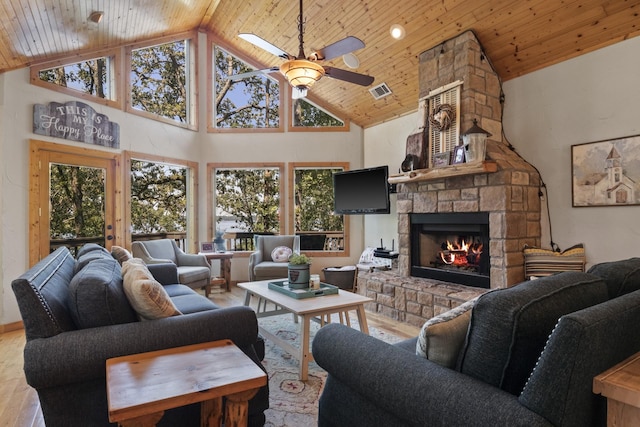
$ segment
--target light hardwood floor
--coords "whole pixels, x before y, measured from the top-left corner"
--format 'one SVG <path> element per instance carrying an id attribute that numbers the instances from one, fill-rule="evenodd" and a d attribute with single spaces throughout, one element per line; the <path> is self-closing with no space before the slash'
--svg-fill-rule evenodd
<path id="1" fill-rule="evenodd" d="M 36 391 L 26 384 L 23 371 L 23 357 L 22 353 L 25 341 L 24 330 L 0 333 L 0 427 L 45 427 Z M 419 332 L 419 328 L 392 320 L 374 313 L 367 312 L 368 325 L 404 338 L 414 337 Z M 230 306 L 243 304 L 244 298 L 244 291 L 236 286 L 232 286 L 231 291 L 219 294 L 211 294 L 210 299 L 220 306 Z"/>

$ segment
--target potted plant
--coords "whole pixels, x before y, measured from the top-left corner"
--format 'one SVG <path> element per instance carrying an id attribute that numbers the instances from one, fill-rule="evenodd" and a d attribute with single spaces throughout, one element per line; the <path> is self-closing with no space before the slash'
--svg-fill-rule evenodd
<path id="1" fill-rule="evenodd" d="M 310 268 L 311 260 L 307 255 L 299 253 L 294 253 L 289 257 L 288 264 L 288 275 L 289 287 L 293 289 L 303 289 L 309 287 L 310 273 Z"/>

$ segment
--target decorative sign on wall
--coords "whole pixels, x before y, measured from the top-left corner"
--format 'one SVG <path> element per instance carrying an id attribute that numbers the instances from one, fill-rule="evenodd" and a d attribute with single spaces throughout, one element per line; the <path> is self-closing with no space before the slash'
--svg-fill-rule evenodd
<path id="1" fill-rule="evenodd" d="M 33 132 L 37 134 L 114 148 L 119 148 L 119 124 L 109 121 L 108 116 L 97 112 L 90 106 L 84 103 L 75 101 L 70 101 L 63 104 L 51 101 L 48 105 L 34 104 L 33 117 Z"/>

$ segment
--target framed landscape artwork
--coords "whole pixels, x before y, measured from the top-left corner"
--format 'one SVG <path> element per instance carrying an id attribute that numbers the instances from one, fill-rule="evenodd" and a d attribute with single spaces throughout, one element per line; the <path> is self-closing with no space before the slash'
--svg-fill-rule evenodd
<path id="1" fill-rule="evenodd" d="M 574 207 L 613 206 L 640 205 L 640 135 L 575 145 L 571 146 L 572 164 L 572 202 Z"/>

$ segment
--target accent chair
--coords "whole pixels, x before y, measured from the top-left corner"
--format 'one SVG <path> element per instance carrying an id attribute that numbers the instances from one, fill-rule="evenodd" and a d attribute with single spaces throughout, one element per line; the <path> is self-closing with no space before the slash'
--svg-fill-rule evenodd
<path id="1" fill-rule="evenodd" d="M 134 257 L 140 258 L 147 264 L 154 264 L 171 262 L 177 266 L 179 283 L 186 285 L 194 289 L 199 289 L 210 285 L 211 277 L 211 268 L 209 263 L 204 255 L 192 254 L 188 254 L 182 251 L 172 239 L 157 239 L 159 240 L 138 241 L 132 242 L 132 253 Z"/>
<path id="2" fill-rule="evenodd" d="M 274 261 L 272 255 L 273 251 L 277 248 L 285 247 L 290 249 L 292 253 L 300 253 L 300 236 L 296 235 L 258 235 L 255 241 L 255 251 L 250 255 L 249 262 L 249 281 L 256 281 L 274 279 L 283 279 L 288 277 L 288 262 L 284 261 Z"/>

